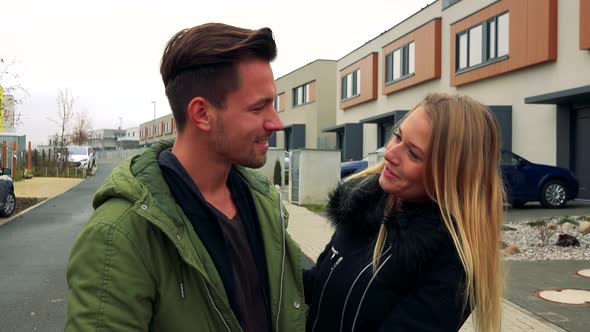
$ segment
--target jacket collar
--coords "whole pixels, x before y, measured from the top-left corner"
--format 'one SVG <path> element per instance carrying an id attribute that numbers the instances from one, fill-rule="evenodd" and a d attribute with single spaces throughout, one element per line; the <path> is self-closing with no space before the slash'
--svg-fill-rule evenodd
<path id="1" fill-rule="evenodd" d="M 391 246 L 392 260 L 397 270 L 401 268 L 404 272 L 413 273 L 423 269 L 439 250 L 449 249 L 453 244 L 441 218 L 438 204 L 434 202 L 411 202 L 402 203 L 400 210 L 393 211 L 390 216 L 384 217 L 385 206 L 388 194 L 383 191 L 378 183 L 379 175 L 371 175 L 364 178 L 358 178 L 350 180 L 340 185 L 329 195 L 329 199 L 327 212 L 330 222 L 341 230 L 347 232 L 350 236 L 366 238 L 367 243 L 372 245 L 382 223 L 386 223 L 388 232 L 386 247 Z"/>

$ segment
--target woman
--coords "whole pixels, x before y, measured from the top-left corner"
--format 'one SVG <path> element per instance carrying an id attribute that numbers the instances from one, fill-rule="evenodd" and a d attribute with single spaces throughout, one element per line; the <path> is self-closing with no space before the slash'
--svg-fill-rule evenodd
<path id="1" fill-rule="evenodd" d="M 457 331 L 472 312 L 479 331 L 500 331 L 501 316 L 502 276 L 499 248 L 503 211 L 503 187 L 499 173 L 500 142 L 498 125 L 490 111 L 483 105 L 466 96 L 439 94 L 431 94 L 404 117 L 387 146 L 383 162 L 350 178 L 331 194 L 328 205 L 329 218 L 336 228 L 330 243 L 319 257 L 316 266 L 304 274 L 306 300 L 310 306 L 307 331 Z"/>

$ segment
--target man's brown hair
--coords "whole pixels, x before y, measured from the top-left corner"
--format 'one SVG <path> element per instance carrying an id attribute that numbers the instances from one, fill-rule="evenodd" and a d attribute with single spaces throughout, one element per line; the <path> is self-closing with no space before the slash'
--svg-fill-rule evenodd
<path id="1" fill-rule="evenodd" d="M 227 94 L 239 89 L 239 79 L 236 64 L 241 61 L 249 59 L 259 59 L 271 62 L 277 55 L 276 45 L 270 28 L 263 28 L 256 30 L 251 30 L 218 23 L 208 23 L 188 29 L 181 30 L 172 37 L 167 44 L 162 58 L 160 70 L 171 109 L 172 109 L 178 131 L 182 131 L 186 123 L 186 114 L 187 106 L 193 98 L 200 96 L 206 99 L 217 108 L 223 108 Z"/>

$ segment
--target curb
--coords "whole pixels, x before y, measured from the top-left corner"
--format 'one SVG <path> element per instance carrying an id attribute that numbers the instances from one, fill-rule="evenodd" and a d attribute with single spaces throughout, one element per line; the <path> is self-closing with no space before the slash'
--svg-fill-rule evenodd
<path id="1" fill-rule="evenodd" d="M 44 200 L 34 205 L 33 205 L 26 209 L 19 212 L 20 213 L 15 214 L 4 220 L 0 220 L 0 227 L 8 223 L 14 219 L 15 219 L 35 208 L 42 205 L 51 200 L 59 195 L 52 197 Z"/>

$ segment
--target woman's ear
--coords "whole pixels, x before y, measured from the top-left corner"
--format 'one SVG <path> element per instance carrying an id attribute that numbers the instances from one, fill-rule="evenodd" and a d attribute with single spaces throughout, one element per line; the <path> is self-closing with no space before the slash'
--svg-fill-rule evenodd
<path id="1" fill-rule="evenodd" d="M 187 109 L 187 120 L 189 121 L 198 128 L 204 131 L 209 131 L 211 128 L 211 120 L 212 120 L 210 112 L 213 110 L 213 106 L 203 97 L 194 97 L 190 102 Z"/>

